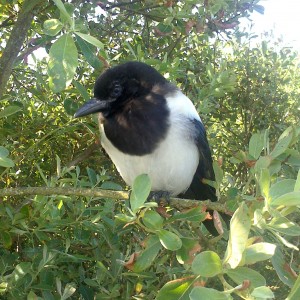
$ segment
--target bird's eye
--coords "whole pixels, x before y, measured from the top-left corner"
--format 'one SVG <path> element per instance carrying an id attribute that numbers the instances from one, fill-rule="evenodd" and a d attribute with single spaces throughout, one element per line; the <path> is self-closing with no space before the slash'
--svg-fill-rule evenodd
<path id="1" fill-rule="evenodd" d="M 115 83 L 110 94 L 110 95 L 112 98 L 116 98 L 120 96 L 122 92 L 122 85 L 121 87 L 120 83 Z"/>

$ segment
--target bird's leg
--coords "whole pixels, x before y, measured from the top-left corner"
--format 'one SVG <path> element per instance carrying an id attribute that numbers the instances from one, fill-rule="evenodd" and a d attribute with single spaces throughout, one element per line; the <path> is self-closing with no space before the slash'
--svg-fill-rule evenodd
<path id="1" fill-rule="evenodd" d="M 166 191 L 151 191 L 148 197 L 148 201 L 153 201 L 153 200 L 159 204 L 163 200 L 167 202 L 169 206 L 170 200 L 170 192 Z"/>

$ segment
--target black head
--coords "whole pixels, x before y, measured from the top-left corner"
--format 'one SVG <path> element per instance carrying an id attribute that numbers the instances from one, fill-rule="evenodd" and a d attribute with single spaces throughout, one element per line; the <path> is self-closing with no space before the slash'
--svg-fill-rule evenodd
<path id="1" fill-rule="evenodd" d="M 129 100 L 135 98 L 148 94 L 155 85 L 164 84 L 168 82 L 162 75 L 149 65 L 139 62 L 128 62 L 106 70 L 96 81 L 94 89 L 94 96 L 91 100 L 87 102 L 75 113 L 75 117 L 79 117 L 95 113 L 101 112 L 105 118 L 107 117 Z"/>

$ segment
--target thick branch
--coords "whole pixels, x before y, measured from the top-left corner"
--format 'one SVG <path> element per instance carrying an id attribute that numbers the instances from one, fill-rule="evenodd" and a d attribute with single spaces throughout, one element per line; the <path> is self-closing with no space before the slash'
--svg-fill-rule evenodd
<path id="1" fill-rule="evenodd" d="M 0 189 L 0 197 L 17 196 L 40 195 L 49 196 L 58 195 L 75 196 L 96 197 L 109 198 L 117 200 L 122 199 L 129 199 L 129 193 L 125 191 L 117 191 L 98 189 L 75 188 L 57 187 L 19 187 L 21 188 L 16 188 Z M 210 200 L 202 201 L 186 199 L 176 198 L 170 198 L 170 206 L 175 208 L 179 210 L 191 208 L 200 205 L 209 210 L 214 210 L 225 213 L 230 214 L 224 204 L 216 202 L 211 202 Z"/>
<path id="2" fill-rule="evenodd" d="M 13 65 L 26 38 L 27 34 L 34 16 L 34 9 L 41 3 L 45 1 L 41 0 L 25 0 L 21 9 L 19 13 L 18 18 L 11 32 L 11 34 L 8 40 L 5 48 L 0 59 L 0 98 L 3 96 L 6 86 L 8 80 L 10 76 L 12 71 Z"/>

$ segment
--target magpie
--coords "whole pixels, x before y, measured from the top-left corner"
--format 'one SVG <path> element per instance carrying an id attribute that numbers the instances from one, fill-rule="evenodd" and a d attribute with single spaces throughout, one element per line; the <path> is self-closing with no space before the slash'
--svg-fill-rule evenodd
<path id="1" fill-rule="evenodd" d="M 172 84 L 155 69 L 144 63 L 132 61 L 108 69 L 96 80 L 94 88 L 94 97 L 78 109 L 74 116 L 79 117 L 97 113 L 101 136 L 101 143 L 127 185 L 132 186 L 135 177 L 141 174 L 147 174 L 150 178 L 153 192 L 164 192 L 171 196 L 192 199 L 217 201 L 216 192 L 213 187 L 205 183 L 205 179 L 214 181 L 215 177 L 212 165 L 212 157 L 204 126 L 191 100 L 183 94 L 181 90 Z M 210 231 L 217 232 L 210 224 Z"/>

